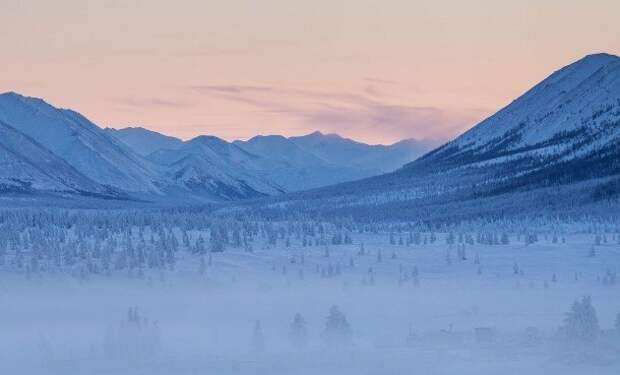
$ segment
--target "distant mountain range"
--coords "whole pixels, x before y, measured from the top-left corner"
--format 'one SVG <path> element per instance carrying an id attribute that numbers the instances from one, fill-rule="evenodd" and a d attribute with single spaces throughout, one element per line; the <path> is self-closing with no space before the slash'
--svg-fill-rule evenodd
<path id="1" fill-rule="evenodd" d="M 272 188 L 258 187 L 256 189 L 269 195 L 277 194 L 273 189 L 283 192 L 299 191 L 363 178 L 393 171 L 435 147 L 438 143 L 431 141 L 418 141 L 411 139 L 398 142 L 392 145 L 369 145 L 331 134 L 316 132 L 307 135 L 287 138 L 279 135 L 257 136 L 245 141 L 228 142 L 213 136 L 201 136 L 185 142 L 177 138 L 171 137 L 141 128 L 131 127 L 118 130 L 109 128 L 105 131 L 155 164 L 169 167 L 177 164 L 172 173 L 182 175 L 181 170 L 194 169 L 204 169 L 206 165 L 226 164 L 225 170 L 232 170 L 244 174 L 247 180 L 251 175 L 272 184 Z M 182 166 L 177 163 L 181 160 L 187 160 Z M 189 155 L 193 156 L 189 165 L 187 159 Z"/>
<path id="2" fill-rule="evenodd" d="M 70 110 L 56 108 L 40 99 L 27 97 L 11 92 L 0 95 L 0 194 L 40 195 L 51 194 L 69 197 L 90 197 L 153 201 L 209 202 L 256 198 L 329 185 L 391 171 L 421 155 L 436 145 L 431 142 L 404 141 L 390 146 L 368 145 L 333 135 L 324 135 L 318 132 L 303 137 L 259 136 L 246 141 L 229 142 L 213 136 L 201 136 L 185 141 L 141 128 L 102 129 L 78 113 Z"/>
<path id="3" fill-rule="evenodd" d="M 606 199 L 617 199 L 620 195 L 620 57 L 606 54 L 597 54 L 588 56 L 556 72 L 501 110 L 452 141 L 415 160 L 395 172 L 350 183 L 346 183 L 284 197 L 280 200 L 317 210 L 370 214 L 377 216 L 428 217 L 440 215 L 455 216 L 461 210 L 477 214 L 484 210 L 495 212 L 533 212 L 532 208 L 550 207 L 571 209 Z"/>

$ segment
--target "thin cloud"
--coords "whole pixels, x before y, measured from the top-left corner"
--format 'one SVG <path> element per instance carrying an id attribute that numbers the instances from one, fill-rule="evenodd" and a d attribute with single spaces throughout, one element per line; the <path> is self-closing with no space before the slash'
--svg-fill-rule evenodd
<path id="1" fill-rule="evenodd" d="M 135 107 L 141 107 L 145 108 L 154 107 L 170 107 L 174 108 L 183 107 L 187 106 L 187 103 L 182 102 L 168 99 L 158 98 L 136 98 L 126 97 L 118 100 L 119 103 L 126 106 Z"/>
<path id="2" fill-rule="evenodd" d="M 363 96 L 354 94 L 328 91 L 322 90 L 312 90 L 304 89 L 269 86 L 235 85 L 199 85 L 192 86 L 192 90 L 203 93 L 225 93 L 236 94 L 239 96 L 251 96 L 254 94 L 270 94 L 276 96 L 294 96 L 300 98 L 311 99 L 332 100 L 354 102 L 365 102 L 370 99 L 367 99 Z"/>
<path id="3" fill-rule="evenodd" d="M 190 87 L 195 92 L 254 107 L 264 111 L 278 113 L 288 117 L 300 128 L 311 130 L 317 129 L 344 134 L 379 134 L 384 138 L 400 139 L 405 138 L 446 138 L 474 124 L 480 118 L 480 112 L 474 110 L 459 112 L 450 112 L 436 107 L 393 104 L 383 97 L 378 89 L 363 89 L 361 94 L 343 92 L 269 86 L 235 85 L 202 85 Z"/>

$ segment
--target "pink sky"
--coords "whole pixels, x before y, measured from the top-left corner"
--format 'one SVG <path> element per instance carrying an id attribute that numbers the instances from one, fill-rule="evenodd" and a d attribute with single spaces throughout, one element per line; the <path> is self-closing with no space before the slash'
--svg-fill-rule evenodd
<path id="1" fill-rule="evenodd" d="M 12 91 L 43 98 L 54 105 L 75 109 L 103 127 L 141 126 L 186 139 L 204 133 L 231 139 L 250 137 L 257 134 L 299 135 L 313 131 L 333 132 L 371 143 L 389 143 L 402 138 L 448 138 L 466 129 L 503 106 L 555 70 L 592 52 L 620 53 L 620 2 L 616 0 L 427 1 L 403 0 L 318 0 L 308 1 L 270 0 L 226 1 L 188 0 L 176 3 L 162 0 L 80 0 L 0 0 L 0 91 Z"/>

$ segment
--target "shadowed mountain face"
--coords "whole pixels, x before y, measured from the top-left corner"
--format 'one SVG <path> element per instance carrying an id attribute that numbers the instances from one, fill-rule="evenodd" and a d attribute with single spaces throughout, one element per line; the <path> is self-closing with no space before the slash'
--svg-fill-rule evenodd
<path id="1" fill-rule="evenodd" d="M 290 202 L 312 200 L 326 211 L 334 207 L 348 207 L 352 210 L 362 210 L 383 205 L 388 210 L 400 207 L 401 212 L 416 210 L 415 206 L 434 205 L 434 210 L 445 210 L 450 202 L 476 201 L 478 207 L 491 207 L 481 203 L 480 199 L 492 199 L 495 205 L 507 209 L 525 208 L 528 202 L 514 200 L 515 196 L 534 198 L 544 191 L 557 197 L 565 203 L 576 206 L 599 199 L 620 195 L 620 58 L 611 55 L 600 54 L 588 56 L 554 73 L 506 107 L 455 139 L 392 173 L 300 194 L 290 198 Z M 569 195 L 576 196 L 570 203 Z"/>

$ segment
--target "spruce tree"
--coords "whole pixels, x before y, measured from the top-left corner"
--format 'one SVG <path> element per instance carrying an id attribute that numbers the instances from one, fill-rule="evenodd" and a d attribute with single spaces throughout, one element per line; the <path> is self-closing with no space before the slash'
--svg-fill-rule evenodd
<path id="1" fill-rule="evenodd" d="M 596 311 L 591 302 L 591 299 L 588 295 L 579 300 L 575 301 L 572 306 L 570 311 L 566 315 L 564 328 L 568 337 L 575 340 L 587 342 L 595 340 L 598 336 L 600 332 L 599 324 Z"/>
<path id="2" fill-rule="evenodd" d="M 306 321 L 300 313 L 296 313 L 290 326 L 290 338 L 293 345 L 298 348 L 306 346 L 307 342 L 307 334 Z"/>
<path id="3" fill-rule="evenodd" d="M 325 339 L 328 344 L 334 346 L 341 346 L 350 343 L 352 336 L 352 330 L 345 316 L 336 305 L 331 306 L 327 319 L 325 331 Z"/>

